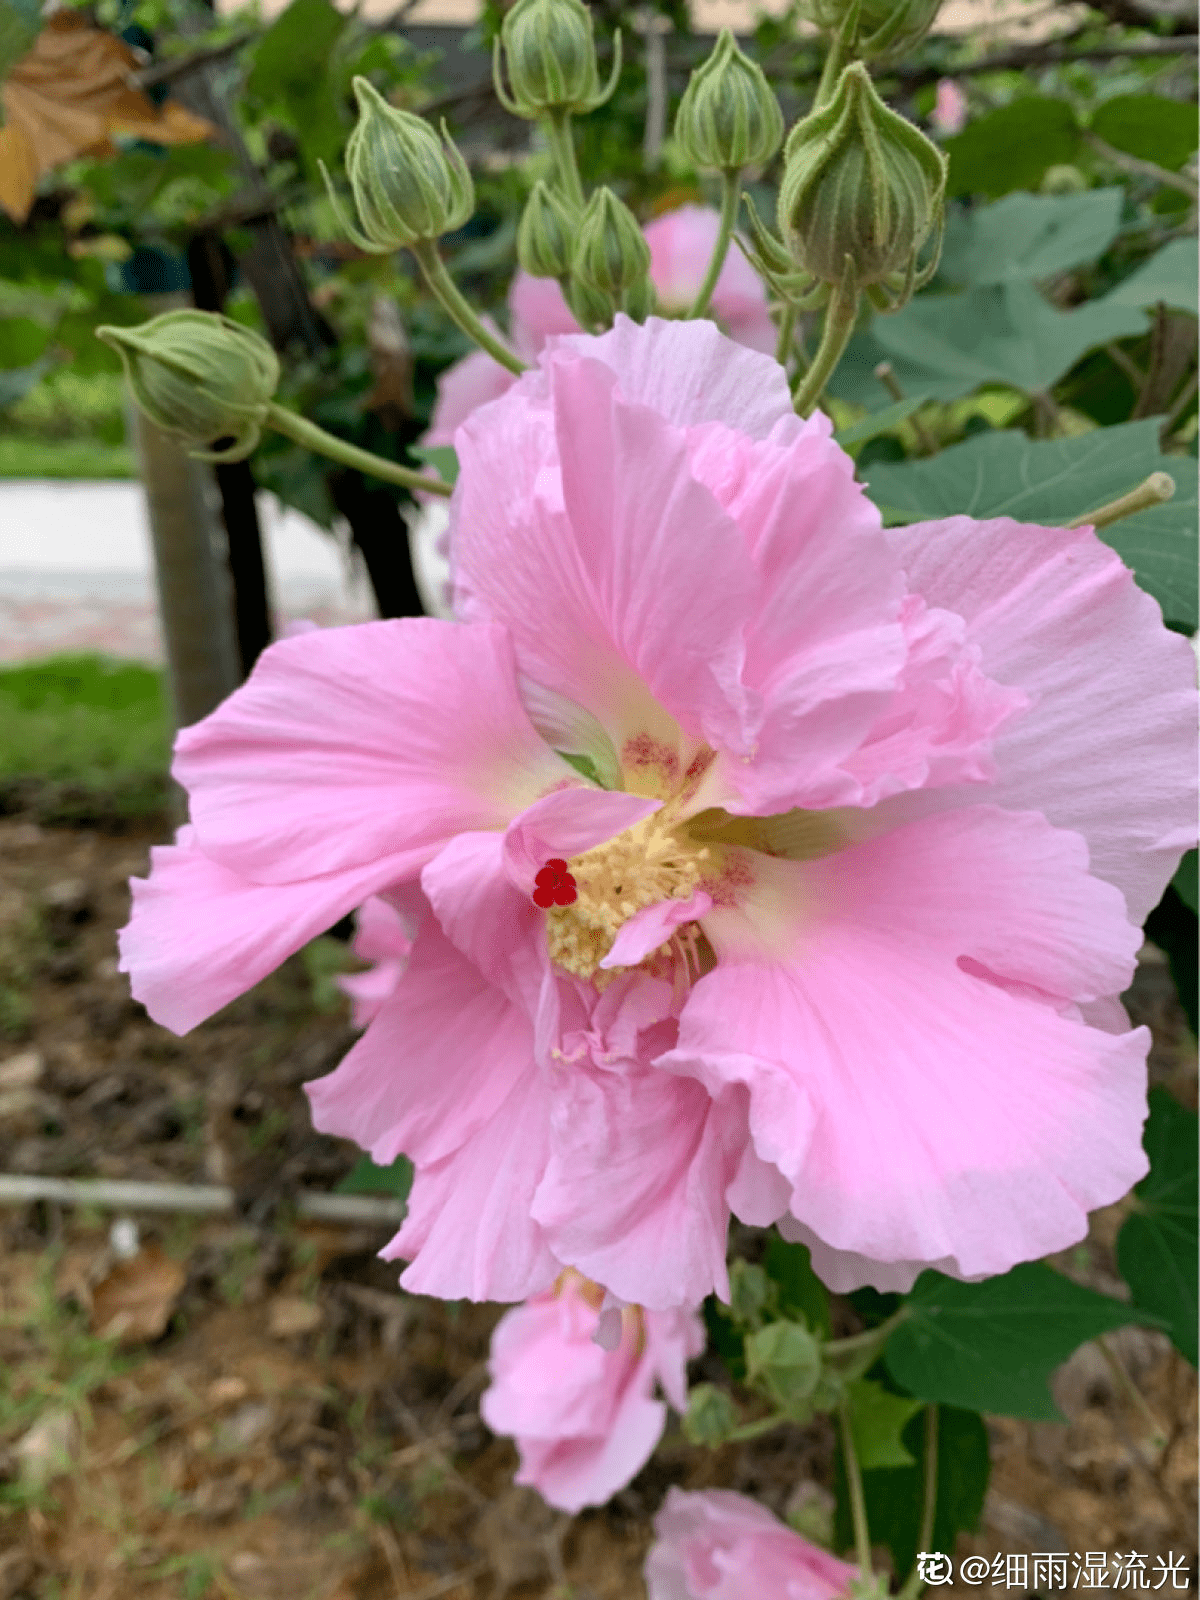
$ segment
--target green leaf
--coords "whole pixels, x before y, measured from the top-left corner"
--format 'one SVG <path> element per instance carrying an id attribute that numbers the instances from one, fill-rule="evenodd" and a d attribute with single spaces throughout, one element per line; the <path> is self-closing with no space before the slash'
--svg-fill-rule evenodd
<path id="1" fill-rule="evenodd" d="M 968 1284 L 929 1270 L 922 1274 L 907 1298 L 909 1317 L 897 1327 L 886 1345 L 886 1366 L 896 1382 L 919 1398 L 1033 1420 L 1062 1420 L 1046 1383 L 1052 1371 L 1082 1343 L 1132 1321 L 1156 1320 L 1130 1306 L 1082 1287 L 1042 1263 L 1022 1263 L 1003 1276 Z"/>
<path id="2" fill-rule="evenodd" d="M 780 1310 L 784 1316 L 803 1319 L 810 1329 L 829 1335 L 831 1326 L 828 1291 L 813 1270 L 809 1249 L 803 1243 L 790 1243 L 774 1233 L 770 1237 L 761 1264 L 778 1289 Z"/>
<path id="3" fill-rule="evenodd" d="M 1188 907 L 1194 912 L 1200 910 L 1198 903 L 1198 882 L 1197 849 L 1192 849 L 1185 854 L 1172 881 L 1176 892 Z"/>
<path id="4" fill-rule="evenodd" d="M 972 287 L 1012 282 L 1042 281 L 1099 258 L 1113 240 L 1119 228 L 1123 191 L 1117 186 L 1055 197 L 1014 192 L 994 204 L 966 210 L 958 206 L 950 209 L 939 273 L 946 280 Z"/>
<path id="5" fill-rule="evenodd" d="M 880 435 L 893 431 L 919 408 L 927 402 L 930 396 L 926 394 L 917 394 L 903 399 L 840 430 L 835 436 L 836 442 L 844 448 L 864 443 Z"/>
<path id="6" fill-rule="evenodd" d="M 1101 303 L 1137 307 L 1147 307 L 1160 303 L 1197 314 L 1198 309 L 1197 279 L 1200 268 L 1197 240 L 1193 238 L 1172 240 L 1104 297 Z"/>
<path id="7" fill-rule="evenodd" d="M 6 316 L 0 320 L 0 369 L 24 369 L 38 360 L 44 353 L 50 341 L 50 331 L 38 321 L 30 317 L 20 316 Z"/>
<path id="8" fill-rule="evenodd" d="M 1149 94 L 1131 94 L 1110 98 L 1099 107 L 1092 118 L 1091 131 L 1111 147 L 1173 171 L 1181 168 L 1198 146 L 1196 105 Z"/>
<path id="9" fill-rule="evenodd" d="M 868 491 L 877 504 L 889 508 L 895 521 L 915 521 L 962 514 L 981 519 L 1002 516 L 1045 525 L 1061 525 L 1128 491 L 1155 471 L 1167 471 L 1178 486 L 1173 500 L 1113 524 L 1099 534 L 1133 570 L 1138 582 L 1159 602 L 1168 621 L 1195 628 L 1197 616 L 1196 549 L 1197 464 L 1192 459 L 1158 453 L 1158 422 L 1148 419 L 1093 431 L 1076 438 L 1035 442 L 1016 430 L 987 432 L 920 462 L 872 465 L 868 470 Z"/>
<path id="10" fill-rule="evenodd" d="M 352 1169 L 335 1187 L 335 1192 L 347 1194 L 385 1194 L 402 1201 L 407 1201 L 413 1178 L 413 1167 L 408 1158 L 401 1155 L 388 1167 L 377 1166 L 368 1155 L 363 1154 Z"/>
<path id="11" fill-rule="evenodd" d="M 985 384 L 1009 385 L 1030 394 L 1048 391 L 1090 348 L 1145 331 L 1145 317 L 1137 308 L 1104 300 L 1091 302 L 1066 313 L 1055 308 L 1029 283 L 1013 282 L 970 290 L 960 294 L 921 297 L 897 314 L 876 319 L 870 331 L 893 363 L 900 385 L 909 392 L 924 391 L 941 400 L 955 399 Z"/>
<path id="12" fill-rule="evenodd" d="M 1116 1240 L 1117 1264 L 1139 1307 L 1163 1318 L 1178 1349 L 1193 1365 L 1197 1364 L 1198 1239 L 1197 1116 L 1180 1105 L 1166 1090 L 1158 1086 L 1149 1093 L 1150 1113 L 1143 1140 L 1151 1165 L 1149 1175 L 1135 1188 L 1136 1210 L 1125 1221 Z"/>
<path id="13" fill-rule="evenodd" d="M 915 1457 L 902 1441 L 901 1435 L 916 1411 L 921 1409 L 921 1401 L 891 1392 L 878 1383 L 864 1379 L 847 1386 L 846 1396 L 850 1415 L 850 1426 L 856 1455 L 862 1470 L 914 1466 Z"/>
<path id="14" fill-rule="evenodd" d="M 459 463 L 455 449 L 451 446 L 414 446 L 409 447 L 410 453 L 420 461 L 430 466 L 452 487 L 457 481 L 459 470 Z"/>
<path id="15" fill-rule="evenodd" d="M 1039 96 L 1025 96 L 973 120 L 961 133 L 947 140 L 944 147 L 950 158 L 948 197 L 970 194 L 1002 195 L 1015 190 L 1036 189 L 1049 166 L 1073 162 L 1077 153 L 1081 135 L 1073 109 L 1065 101 Z"/>
<path id="16" fill-rule="evenodd" d="M 253 65 L 246 81 L 246 91 L 255 97 L 270 101 L 285 96 L 290 91 L 310 88 L 315 78 L 324 77 L 330 52 L 348 22 L 328 0 L 292 0 L 261 37 L 253 53 Z"/>
<path id="17" fill-rule="evenodd" d="M 931 1549 L 952 1553 L 959 1532 L 977 1529 L 990 1474 L 988 1435 L 982 1420 L 977 1413 L 941 1405 L 938 1409 L 937 1496 Z M 923 1413 L 912 1417 L 903 1431 L 901 1441 L 915 1461 L 913 1466 L 871 1469 L 863 1473 L 864 1496 L 872 1541 L 891 1550 L 896 1574 L 901 1581 L 916 1563 L 924 1500 L 925 1417 Z M 840 1448 L 836 1464 L 835 1548 L 846 1551 L 853 1546 L 853 1527 Z"/>

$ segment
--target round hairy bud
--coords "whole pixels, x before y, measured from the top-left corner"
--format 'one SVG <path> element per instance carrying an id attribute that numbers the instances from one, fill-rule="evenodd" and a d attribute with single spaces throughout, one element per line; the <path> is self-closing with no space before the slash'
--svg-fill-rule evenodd
<path id="1" fill-rule="evenodd" d="M 814 21 L 827 32 L 836 34 L 846 30 L 845 44 L 851 53 L 862 58 L 879 62 L 897 59 L 912 49 L 925 37 L 940 8 L 942 0 L 809 0 L 809 13 Z"/>
<path id="2" fill-rule="evenodd" d="M 523 270 L 535 277 L 560 279 L 570 272 L 577 236 L 580 215 L 564 198 L 540 179 L 530 194 L 518 228 L 516 244 L 518 261 Z"/>
<path id="3" fill-rule="evenodd" d="M 744 1346 L 748 1380 L 784 1411 L 800 1411 L 816 1391 L 821 1375 L 821 1354 L 819 1340 L 805 1327 L 793 1321 L 776 1321 L 746 1337 Z"/>
<path id="4" fill-rule="evenodd" d="M 101 326 L 95 333 L 120 355 L 135 403 L 151 421 L 207 459 L 229 462 L 245 458 L 258 443 L 280 375 L 278 359 L 268 343 L 254 332 L 218 314 L 192 310 L 170 311 L 136 327 Z M 234 443 L 213 454 L 199 448 L 225 437 Z"/>
<path id="5" fill-rule="evenodd" d="M 761 1321 L 776 1299 L 775 1287 L 765 1270 L 760 1266 L 735 1259 L 729 1268 L 730 1291 L 730 1314 L 737 1322 L 753 1326 Z"/>
<path id="6" fill-rule="evenodd" d="M 918 252 L 943 214 L 947 159 L 918 129 L 884 105 L 860 62 L 846 67 L 830 100 L 796 125 L 788 139 L 778 205 L 778 225 L 795 263 L 819 281 L 861 290 L 898 274 L 912 276 Z"/>
<path id="7" fill-rule="evenodd" d="M 346 146 L 345 164 L 363 232 L 355 241 L 377 254 L 435 239 L 462 226 L 474 212 L 473 184 L 464 160 L 442 126 L 441 138 L 423 118 L 390 105 L 363 76 L 352 80 L 360 114 Z"/>
<path id="8" fill-rule="evenodd" d="M 693 1386 L 689 1391 L 687 1410 L 682 1420 L 683 1433 L 689 1442 L 714 1447 L 724 1443 L 737 1428 L 740 1420 L 734 1401 L 727 1391 L 707 1383 Z"/>
<path id="9" fill-rule="evenodd" d="M 609 313 L 623 311 L 640 323 L 654 309 L 655 295 L 649 273 L 651 257 L 649 247 L 633 213 L 610 189 L 601 186 L 593 193 L 580 219 L 572 262 L 572 273 L 584 290 L 586 300 L 605 303 Z"/>
<path id="10" fill-rule="evenodd" d="M 683 153 L 697 167 L 730 171 L 765 164 L 776 154 L 784 136 L 783 112 L 760 67 L 740 50 L 730 29 L 723 29 L 710 56 L 692 73 L 677 112 L 673 131 Z"/>
<path id="11" fill-rule="evenodd" d="M 594 109 L 612 94 L 620 64 L 620 48 L 618 36 L 613 76 L 603 90 L 599 83 L 591 13 L 582 0 L 517 0 L 504 17 L 493 63 L 499 97 L 511 112 L 531 120 L 554 112 L 583 113 Z M 500 78 L 499 57 L 502 49 L 512 93 L 505 94 Z"/>

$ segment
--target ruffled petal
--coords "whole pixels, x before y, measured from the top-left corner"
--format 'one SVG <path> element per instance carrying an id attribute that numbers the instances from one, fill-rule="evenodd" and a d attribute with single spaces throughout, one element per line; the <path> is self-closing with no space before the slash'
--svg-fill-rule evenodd
<path id="1" fill-rule="evenodd" d="M 632 1386 L 625 1394 L 613 1427 L 603 1435 L 555 1440 L 519 1439 L 521 1465 L 513 1481 L 536 1488 L 548 1503 L 573 1515 L 588 1505 L 602 1505 L 629 1483 L 649 1459 L 666 1426 L 667 1407 Z"/>
<path id="2" fill-rule="evenodd" d="M 732 1082 L 750 1088 L 750 1130 L 759 1156 L 779 1169 L 792 1186 L 791 1213 L 826 1245 L 879 1263 L 922 1262 L 968 1277 L 993 1274 L 1081 1238 L 1088 1210 L 1119 1198 L 1146 1170 L 1139 1132 L 1145 1113 L 1145 1030 L 1112 1036 L 1073 1018 L 1074 1002 L 1112 994 L 1129 979 L 1138 940 L 1112 887 L 1087 874 L 1084 843 L 1035 816 L 979 807 L 924 820 L 817 862 L 761 862 L 740 910 L 714 910 L 703 922 L 719 965 L 696 985 L 681 1016 L 679 1045 L 657 1064 L 697 1076 L 715 1096 Z"/>
<path id="3" fill-rule="evenodd" d="M 1088 529 L 1043 528 L 997 519 L 981 523 L 961 517 L 889 530 L 887 536 L 907 570 L 910 583 L 933 605 L 946 607 L 966 618 L 968 640 L 980 647 L 982 669 L 997 681 L 1024 690 L 1033 708 L 1001 730 L 995 742 L 998 779 L 988 796 L 1007 808 L 1040 810 L 1057 826 L 1076 830 L 1087 839 L 1092 871 L 1122 889 L 1133 921 L 1142 923 L 1196 837 L 1196 723 L 1195 660 L 1187 640 L 1163 628 L 1158 604 L 1140 589 L 1118 556 Z M 963 794 L 947 793 L 891 801 L 879 817 L 881 827 L 918 810 L 962 804 Z"/>
<path id="4" fill-rule="evenodd" d="M 379 1165 L 388 1165 L 402 1152 L 419 1168 L 443 1160 L 489 1124 L 532 1065 L 532 1034 L 528 1018 L 468 962 L 445 936 L 435 918 L 427 917 L 418 932 L 405 976 L 367 1031 L 333 1072 L 306 1085 L 316 1129 L 355 1141 Z"/>
<path id="5" fill-rule="evenodd" d="M 600 967 L 606 969 L 635 966 L 667 940 L 675 929 L 702 916 L 712 908 L 712 898 L 706 891 L 697 889 L 685 900 L 668 900 L 646 907 L 628 920 L 621 928 L 609 952 L 600 963 Z"/>
<path id="6" fill-rule="evenodd" d="M 201 722 L 180 731 L 173 771 L 189 793 L 198 842 L 210 856 L 258 883 L 286 883 L 394 857 L 393 881 L 410 875 L 454 834 L 469 829 L 503 828 L 525 806 L 556 787 L 578 782 L 577 776 L 534 732 L 517 691 L 511 645 L 502 627 L 470 627 L 426 619 L 402 619 L 313 632 L 272 645 L 260 658 L 248 682 Z"/>
<path id="7" fill-rule="evenodd" d="M 177 844 L 152 849 L 150 878 L 130 880 L 132 907 L 130 920 L 119 936 L 121 970 L 130 974 L 132 994 L 156 1021 L 178 1033 L 186 1032 L 263 979 L 285 959 L 388 884 L 405 863 L 395 856 L 293 885 L 265 885 L 249 882 L 200 851 L 192 827 L 180 829 Z"/>

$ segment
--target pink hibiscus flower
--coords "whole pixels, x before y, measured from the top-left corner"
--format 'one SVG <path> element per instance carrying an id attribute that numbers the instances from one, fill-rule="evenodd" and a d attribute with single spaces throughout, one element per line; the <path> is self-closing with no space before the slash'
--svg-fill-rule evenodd
<path id="1" fill-rule="evenodd" d="M 850 1594 L 849 1583 L 858 1577 L 857 1568 L 839 1560 L 786 1527 L 764 1507 L 739 1494 L 721 1490 L 688 1493 L 672 1487 L 655 1521 L 657 1539 L 646 1559 L 645 1572 L 648 1600 L 787 1600 L 829 1600 Z"/>
<path id="2" fill-rule="evenodd" d="M 400 913 L 378 896 L 371 896 L 358 911 L 356 936 L 351 949 L 358 958 L 373 964 L 368 971 L 337 977 L 337 986 L 353 1000 L 352 1021 L 354 1026 L 364 1028 L 373 1020 L 402 977 L 412 948 L 411 930 Z"/>
<path id="3" fill-rule="evenodd" d="M 535 1487 L 550 1504 L 574 1514 L 585 1506 L 603 1504 L 632 1479 L 650 1457 L 665 1428 L 668 1407 L 652 1397 L 657 1382 L 675 1408 L 682 1412 L 687 1404 L 686 1365 L 706 1344 L 703 1325 L 694 1311 L 645 1312 L 631 1306 L 620 1313 L 620 1334 L 614 1349 L 605 1349 L 595 1340 L 605 1291 L 568 1271 L 553 1291 L 535 1297 L 504 1315 L 493 1332 L 489 1365 L 492 1382 L 481 1398 L 480 1412 L 493 1432 L 514 1437 L 522 1461 L 515 1482 Z"/>
<path id="4" fill-rule="evenodd" d="M 1146 1030 L 1131 1031 L 1115 998 L 1130 981 L 1142 921 L 1195 835 L 1194 657 L 1112 551 L 1090 533 L 960 517 L 885 532 L 823 416 L 797 420 L 782 369 L 703 323 L 620 320 L 606 336 L 560 338 L 534 371 L 462 427 L 452 526 L 461 624 L 412 619 L 332 630 L 272 645 L 245 686 L 177 740 L 175 775 L 190 793 L 192 823 L 139 884 L 121 950 L 138 998 L 168 1026 L 191 1027 L 372 893 L 419 919 L 407 974 L 339 1069 L 310 1087 L 315 1122 L 389 1163 L 403 1151 L 417 1168 L 408 1219 L 386 1253 L 410 1261 L 402 1282 L 416 1293 L 517 1300 L 548 1288 L 568 1265 L 628 1302 L 663 1310 L 724 1292 L 728 1213 L 802 1237 L 832 1287 L 905 1287 L 924 1266 L 985 1277 L 1082 1237 L 1089 1209 L 1118 1199 L 1142 1174 Z"/>

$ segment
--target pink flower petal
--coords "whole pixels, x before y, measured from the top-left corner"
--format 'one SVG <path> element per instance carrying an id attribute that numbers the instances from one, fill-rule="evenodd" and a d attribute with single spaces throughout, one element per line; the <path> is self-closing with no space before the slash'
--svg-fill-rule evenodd
<path id="1" fill-rule="evenodd" d="M 657 290 L 660 304 L 665 311 L 683 313 L 689 310 L 704 280 L 719 229 L 719 213 L 711 207 L 686 205 L 663 215 L 645 226 L 644 233 L 651 252 L 651 277 Z M 735 341 L 770 355 L 774 352 L 777 334 L 768 309 L 765 287 L 736 244 L 729 249 L 712 295 L 711 312 Z"/>
<path id="2" fill-rule="evenodd" d="M 750 1087 L 750 1131 L 760 1158 L 777 1166 L 793 1186 L 791 1213 L 827 1245 L 878 1262 L 935 1262 L 964 1277 L 992 1274 L 1070 1243 L 1084 1234 L 1088 1210 L 1118 1199 L 1146 1169 L 1139 1136 L 1144 1107 L 1146 1031 L 1114 1036 L 1071 1019 L 1072 1002 L 1115 993 L 1129 980 L 1138 940 L 1112 887 L 1087 874 L 1083 842 L 1036 817 L 979 807 L 927 819 L 817 862 L 765 862 L 741 912 L 716 910 L 703 921 L 719 966 L 697 984 L 681 1015 L 679 1046 L 658 1064 L 694 1074 L 716 1095 L 731 1081 Z"/>
<path id="3" fill-rule="evenodd" d="M 290 955 L 327 929 L 405 868 L 403 858 L 395 856 L 293 885 L 265 886 L 249 882 L 204 854 L 196 845 L 193 828 L 180 829 L 179 844 L 152 849 L 150 878 L 130 880 L 133 901 L 130 921 L 119 935 L 121 970 L 131 974 L 131 991 L 156 1021 L 178 1033 L 186 1032 L 260 981 Z"/>
<path id="4" fill-rule="evenodd" d="M 327 630 L 272 645 L 260 658 L 249 680 L 204 721 L 180 731 L 174 773 L 189 792 L 197 840 L 209 855 L 256 882 L 286 883 L 395 857 L 397 881 L 410 872 L 414 852 L 429 858 L 450 838 L 464 829 L 502 828 L 528 803 L 577 776 L 535 734 L 517 694 L 510 644 L 502 629 L 409 618 Z"/>
<path id="5" fill-rule="evenodd" d="M 437 398 L 429 428 L 420 442 L 425 446 L 453 446 L 457 429 L 479 406 L 497 398 L 508 390 L 515 381 L 514 375 L 483 350 L 472 352 L 453 364 L 440 375 L 437 386 Z"/>
<path id="6" fill-rule="evenodd" d="M 1000 519 L 978 523 L 963 517 L 889 530 L 887 536 L 907 569 L 910 583 L 933 605 L 946 607 L 967 619 L 967 639 L 981 648 L 983 669 L 992 679 L 1022 688 L 1034 702 L 1031 709 L 1000 731 L 994 748 L 999 777 L 988 797 L 1007 808 L 1041 810 L 1055 825 L 1081 832 L 1088 842 L 1092 872 L 1121 888 L 1136 924 L 1156 905 L 1182 854 L 1196 839 L 1196 725 L 1195 660 L 1187 640 L 1164 629 L 1158 605 L 1140 589 L 1118 557 L 1089 530 L 1047 529 Z M 946 793 L 892 801 L 880 820 L 964 802 L 963 794 Z"/>
<path id="7" fill-rule="evenodd" d="M 532 1036 L 529 1021 L 454 948 L 434 918 L 427 917 L 419 930 L 404 979 L 363 1036 L 332 1073 L 306 1085 L 316 1129 L 352 1140 L 369 1152 L 378 1165 L 388 1165 L 403 1152 L 420 1168 L 449 1156 L 489 1122 L 532 1064 Z M 454 1048 L 447 1052 L 447 1027 L 453 1024 Z"/>
<path id="8" fill-rule="evenodd" d="M 665 1405 L 631 1389 L 626 1395 L 617 1424 L 605 1435 L 544 1441 L 533 1439 L 521 1440 L 521 1465 L 513 1481 L 536 1488 L 548 1503 L 573 1515 L 588 1505 L 602 1505 L 629 1482 L 648 1461 L 665 1428 L 667 1413 Z"/>
<path id="9" fill-rule="evenodd" d="M 685 900 L 668 900 L 646 907 L 632 917 L 622 926 L 608 954 L 599 964 L 604 969 L 635 966 L 653 951 L 668 940 L 674 929 L 701 917 L 712 908 L 712 897 L 704 891 L 697 889 Z"/>
<path id="10" fill-rule="evenodd" d="M 555 280 L 537 278 L 518 270 L 513 279 L 507 296 L 511 317 L 513 345 L 522 357 L 530 361 L 535 359 L 549 338 L 560 335 L 581 333 L 579 324 L 567 305 L 561 288 Z"/>
<path id="11" fill-rule="evenodd" d="M 410 952 L 416 924 L 381 897 L 376 895 L 369 898 L 358 910 L 355 919 L 356 931 L 352 949 L 359 959 L 371 962 L 406 958 Z"/>
<path id="12" fill-rule="evenodd" d="M 604 843 L 659 809 L 662 802 L 622 792 L 608 792 L 590 788 L 577 788 L 556 792 L 533 804 L 510 824 L 504 842 L 505 865 L 511 881 L 526 895 L 532 891 L 535 875 L 550 858 L 570 858 Z"/>

